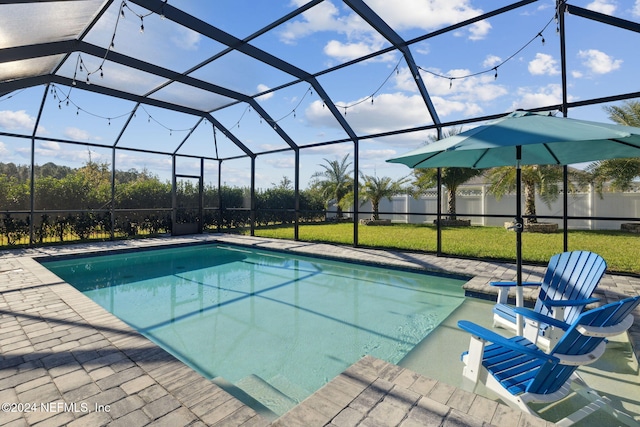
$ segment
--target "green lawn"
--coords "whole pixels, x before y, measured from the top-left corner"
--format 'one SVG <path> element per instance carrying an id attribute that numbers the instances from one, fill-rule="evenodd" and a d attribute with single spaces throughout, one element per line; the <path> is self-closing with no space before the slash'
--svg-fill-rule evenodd
<path id="1" fill-rule="evenodd" d="M 515 234 L 500 227 L 460 227 L 442 228 L 442 251 L 446 254 L 467 257 L 508 260 L 515 260 Z M 640 274 L 640 235 L 616 231 L 569 231 L 569 250 L 590 250 L 603 256 L 607 262 L 609 271 Z M 430 225 L 395 224 L 387 226 L 358 226 L 359 244 L 365 246 L 433 252 L 436 250 L 436 228 Z M 553 234 L 531 233 L 523 233 L 523 255 L 525 262 L 546 263 L 551 256 L 563 250 L 563 235 L 561 231 Z M 299 240 L 347 244 L 352 245 L 353 224 L 347 223 L 337 224 L 306 224 L 299 226 Z M 256 229 L 255 235 L 262 237 L 293 239 L 293 226 L 270 226 Z"/>

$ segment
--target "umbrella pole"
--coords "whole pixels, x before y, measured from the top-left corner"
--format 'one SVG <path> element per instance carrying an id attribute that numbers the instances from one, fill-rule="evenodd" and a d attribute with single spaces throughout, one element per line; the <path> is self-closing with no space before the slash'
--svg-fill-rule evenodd
<path id="1" fill-rule="evenodd" d="M 521 161 L 522 155 L 520 144 L 516 148 L 516 224 L 515 224 L 516 240 L 516 307 L 523 307 L 522 265 L 522 239 L 523 223 L 521 201 L 522 197 L 521 184 L 522 179 L 521 170 Z M 523 319 L 522 315 L 517 315 L 516 320 L 517 334 L 522 337 L 523 334 Z"/>

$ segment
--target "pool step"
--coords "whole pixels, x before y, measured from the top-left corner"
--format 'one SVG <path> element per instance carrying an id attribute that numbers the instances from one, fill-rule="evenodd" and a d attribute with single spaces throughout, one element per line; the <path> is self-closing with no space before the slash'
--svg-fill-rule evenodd
<path id="1" fill-rule="evenodd" d="M 305 389 L 293 383 L 284 375 L 279 374 L 271 378 L 267 381 L 274 387 L 298 403 L 302 401 L 312 394 L 312 393 Z"/>
<path id="2" fill-rule="evenodd" d="M 246 393 L 266 407 L 278 415 L 281 415 L 293 408 L 298 402 L 285 394 L 268 382 L 256 375 L 252 374 L 234 383 Z"/>

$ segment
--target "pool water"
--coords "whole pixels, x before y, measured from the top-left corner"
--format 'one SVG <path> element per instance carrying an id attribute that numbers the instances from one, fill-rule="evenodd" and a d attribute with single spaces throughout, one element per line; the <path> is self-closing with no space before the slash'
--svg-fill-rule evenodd
<path id="1" fill-rule="evenodd" d="M 363 356 L 368 354 L 396 364 L 415 347 L 464 301 L 463 280 L 447 276 L 424 274 L 281 253 L 210 244 L 60 260 L 43 263 L 46 267 L 99 304 L 206 377 L 237 387 L 277 414 L 284 412 L 309 395 Z"/>

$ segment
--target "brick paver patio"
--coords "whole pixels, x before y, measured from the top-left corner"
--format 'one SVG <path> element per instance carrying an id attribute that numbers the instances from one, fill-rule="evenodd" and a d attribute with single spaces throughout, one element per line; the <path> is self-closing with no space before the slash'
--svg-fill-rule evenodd
<path id="1" fill-rule="evenodd" d="M 463 274 L 473 277 L 464 287 L 471 293 L 491 293 L 487 281 L 498 279 L 512 280 L 515 274 L 514 265 L 458 259 L 395 251 L 384 251 L 229 235 L 199 235 L 195 236 L 98 243 L 6 251 L 0 252 L 0 402 L 8 403 L 0 414 L 0 424 L 6 426 L 97 426 L 101 425 L 126 426 L 204 426 L 352 426 L 499 425 L 547 425 L 544 421 L 526 415 L 490 400 L 368 356 L 359 361 L 299 405 L 275 421 L 267 419 L 163 350 L 40 265 L 34 258 L 71 254 L 208 241 L 218 241 L 336 258 L 366 260 L 374 263 Z M 606 275 L 597 291 L 608 301 L 640 293 L 640 278 Z M 636 315 L 636 321 L 630 332 L 636 356 L 640 356 L 640 315 Z M 542 267 L 525 267 L 526 281 L 542 275 Z"/>

